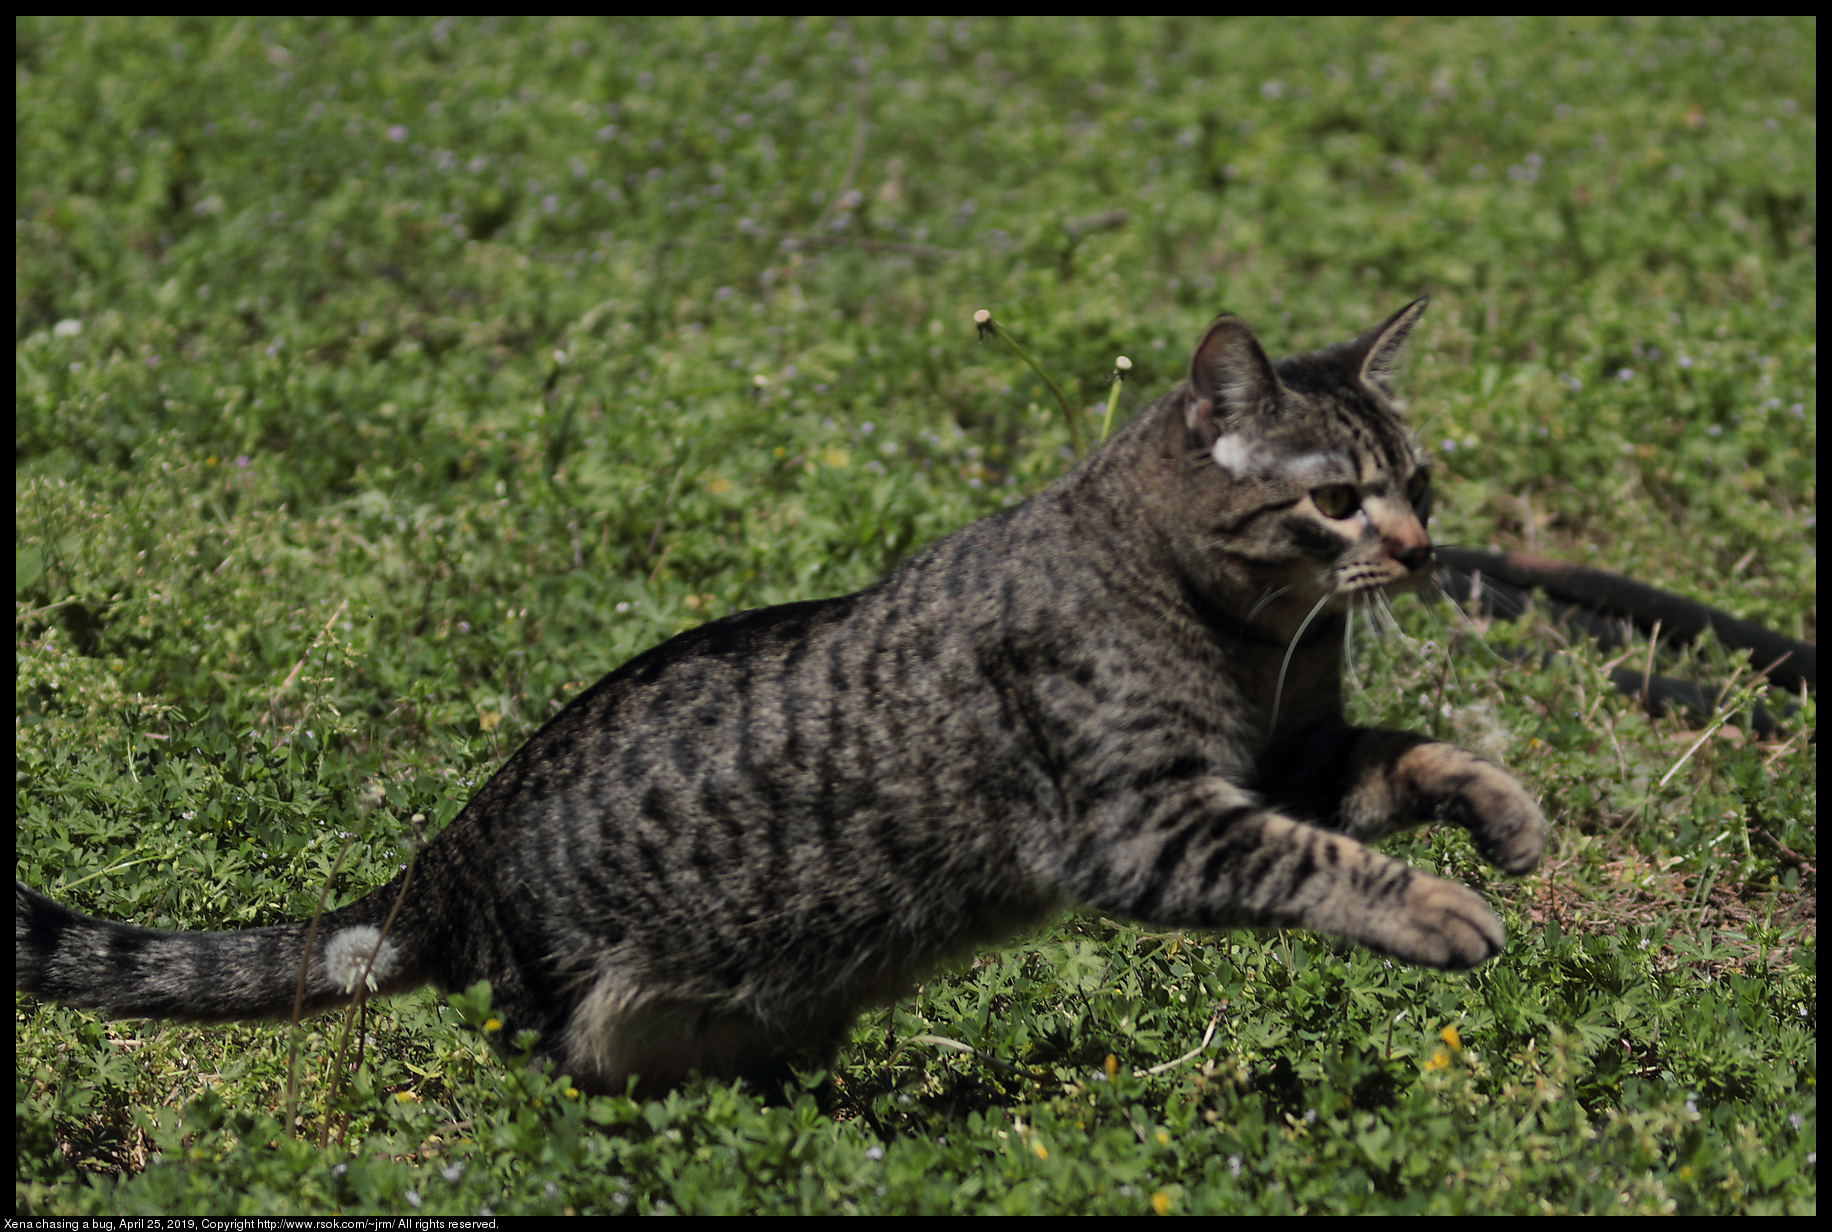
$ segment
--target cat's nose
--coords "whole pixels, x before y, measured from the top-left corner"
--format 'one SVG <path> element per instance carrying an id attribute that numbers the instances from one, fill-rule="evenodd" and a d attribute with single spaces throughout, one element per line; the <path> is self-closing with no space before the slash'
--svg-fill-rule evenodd
<path id="1" fill-rule="evenodd" d="M 1413 574 L 1429 566 L 1432 558 L 1432 549 L 1429 541 L 1408 546 L 1394 553 L 1394 558 Z"/>

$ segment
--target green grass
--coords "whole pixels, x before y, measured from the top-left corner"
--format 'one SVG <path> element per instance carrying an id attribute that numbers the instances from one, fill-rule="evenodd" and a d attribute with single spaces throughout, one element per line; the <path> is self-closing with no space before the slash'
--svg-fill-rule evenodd
<path id="1" fill-rule="evenodd" d="M 1244 314 L 1274 353 L 1340 339 L 1431 290 L 1409 377 L 1416 423 L 1441 466 L 1436 536 L 1613 568 L 1810 640 L 1816 627 L 1816 27 L 1813 21 L 1014 21 L 980 20 L 550 22 L 22 20 L 16 24 L 16 784 L 19 876 L 84 910 L 166 927 L 233 928 L 306 916 L 347 838 L 341 897 L 382 882 L 405 860 L 417 814 L 433 830 L 570 695 L 646 646 L 724 612 L 856 589 L 925 542 L 1039 488 L 1064 469 L 1069 434 L 1035 375 L 971 325 L 984 306 L 1036 353 L 1096 431 L 1116 354 L 1134 360 L 1121 414 L 1176 379 L 1199 330 L 1223 308 Z M 1392 846 L 1416 865 L 1483 883 L 1510 923 L 1509 951 L 1464 977 L 1409 970 L 1302 935 L 1164 935 L 1076 916 L 863 1021 L 827 1084 L 784 1107 L 709 1085 L 651 1104 L 591 1098 L 489 1051 L 481 1001 L 406 997 L 371 1011 L 363 1056 L 331 1097 L 340 1017 L 306 1026 L 300 1140 L 284 1133 L 285 1028 L 118 1023 L 18 1000 L 17 1212 L 1026 1211 L 1812 1212 L 1816 1206 L 1815 704 L 1773 743 L 1651 720 L 1611 691 L 1594 649 L 1516 666 L 1489 653 L 1443 610 L 1405 605 L 1406 637 L 1363 648 L 1352 693 L 1357 718 L 1433 731 L 1505 759 L 1544 801 L 1556 839 L 1534 877 L 1493 883 L 1460 836 L 1425 833 Z M 1663 669 L 1721 685 L 1748 680 L 1747 665 L 1708 646 Z M 1558 629 L 1494 627 L 1491 643 L 1563 646 Z"/>

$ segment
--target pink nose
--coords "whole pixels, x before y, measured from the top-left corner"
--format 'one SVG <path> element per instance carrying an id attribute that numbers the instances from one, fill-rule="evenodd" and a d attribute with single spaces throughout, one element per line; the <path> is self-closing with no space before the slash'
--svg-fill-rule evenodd
<path id="1" fill-rule="evenodd" d="M 1420 541 L 1393 551 L 1391 555 L 1411 572 L 1417 572 L 1429 564 L 1432 557 L 1432 549 L 1429 541 Z"/>

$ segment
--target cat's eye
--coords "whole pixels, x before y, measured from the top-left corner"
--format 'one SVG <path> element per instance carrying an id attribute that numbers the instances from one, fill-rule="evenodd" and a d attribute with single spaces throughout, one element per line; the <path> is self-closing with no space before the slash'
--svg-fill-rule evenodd
<path id="1" fill-rule="evenodd" d="M 1358 495 L 1352 486 L 1345 484 L 1336 484 L 1315 488 L 1310 494 L 1315 505 L 1327 517 L 1334 519 L 1345 518 L 1359 506 Z"/>
<path id="2" fill-rule="evenodd" d="M 1408 481 L 1406 491 L 1408 502 L 1416 507 L 1425 496 L 1429 485 L 1427 473 L 1422 470 L 1414 473 Z"/>

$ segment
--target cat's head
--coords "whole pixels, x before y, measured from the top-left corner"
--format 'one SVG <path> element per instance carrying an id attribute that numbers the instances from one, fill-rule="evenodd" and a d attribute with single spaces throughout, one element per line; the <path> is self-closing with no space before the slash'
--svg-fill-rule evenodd
<path id="1" fill-rule="evenodd" d="M 1188 384 L 1179 390 L 1194 524 L 1186 526 L 1224 598 L 1244 599 L 1282 626 L 1318 610 L 1340 610 L 1356 597 L 1422 583 L 1431 564 L 1429 458 L 1405 426 L 1392 384 L 1395 358 L 1427 304 L 1421 297 L 1357 339 L 1273 362 L 1245 323 L 1231 314 L 1213 322 L 1193 353 Z"/>

